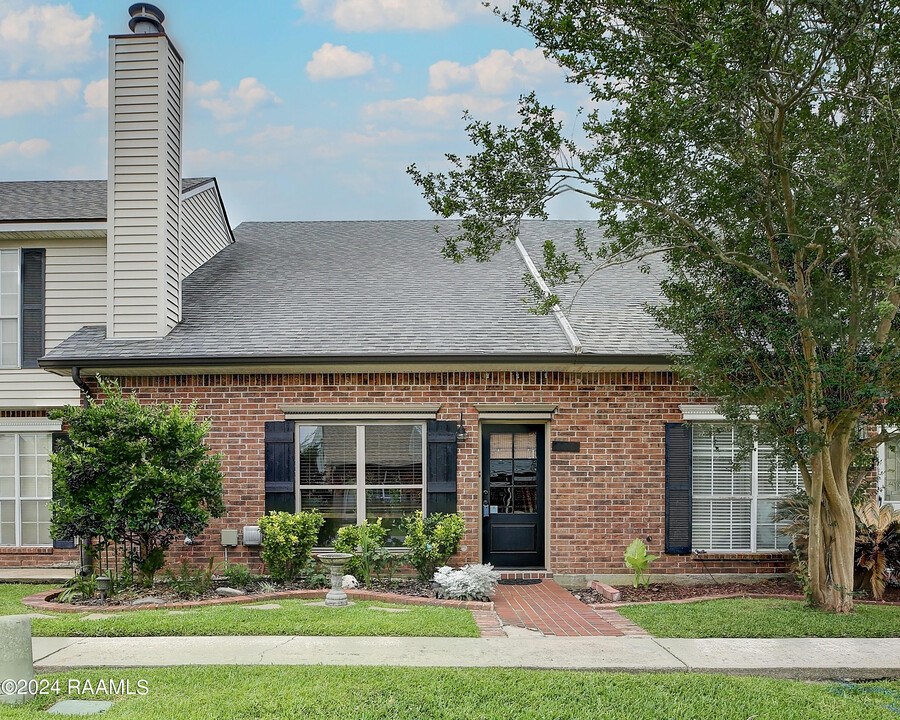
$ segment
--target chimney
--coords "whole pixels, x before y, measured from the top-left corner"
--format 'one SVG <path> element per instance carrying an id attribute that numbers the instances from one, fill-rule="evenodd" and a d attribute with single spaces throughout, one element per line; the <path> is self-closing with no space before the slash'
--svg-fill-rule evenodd
<path id="1" fill-rule="evenodd" d="M 166 336 L 181 316 L 180 255 L 183 60 L 163 29 L 164 14 L 158 7 L 140 2 L 129 7 L 131 34 L 110 36 L 109 65 L 108 240 L 108 338 L 142 338 Z"/>

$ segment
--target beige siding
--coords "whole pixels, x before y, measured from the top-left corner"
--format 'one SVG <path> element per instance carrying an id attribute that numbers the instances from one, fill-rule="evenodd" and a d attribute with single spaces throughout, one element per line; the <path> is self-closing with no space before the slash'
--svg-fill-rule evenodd
<path id="1" fill-rule="evenodd" d="M 182 278 L 190 275 L 193 271 L 227 246 L 232 241 L 229 229 L 226 224 L 220 205 L 219 196 L 214 186 L 184 200 L 182 204 L 182 245 L 181 249 L 182 265 Z"/>
<path id="2" fill-rule="evenodd" d="M 88 238 L 66 239 L 37 237 L 33 235 L 26 240 L 0 240 L 0 248 L 42 248 L 46 250 L 45 323 L 45 350 L 49 350 L 85 325 L 105 324 L 107 307 L 106 286 L 106 238 Z M 79 391 L 70 378 L 58 376 L 39 369 L 0 370 L 0 409 L 46 408 L 79 402 Z"/>
<path id="3" fill-rule="evenodd" d="M 129 35 L 110 38 L 110 106 L 108 224 L 110 241 L 107 253 L 108 284 L 110 289 L 107 317 L 108 335 L 120 338 L 162 336 L 180 320 L 179 231 L 181 207 L 180 177 L 181 173 L 182 62 L 165 36 Z"/>

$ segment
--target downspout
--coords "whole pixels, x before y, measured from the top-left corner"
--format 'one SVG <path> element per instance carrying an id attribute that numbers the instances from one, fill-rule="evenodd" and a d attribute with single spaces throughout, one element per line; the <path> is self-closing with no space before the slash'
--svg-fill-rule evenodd
<path id="1" fill-rule="evenodd" d="M 95 399 L 88 385 L 82 377 L 78 366 L 73 366 L 71 370 L 71 376 L 73 381 L 79 388 L 84 395 L 90 400 Z"/>

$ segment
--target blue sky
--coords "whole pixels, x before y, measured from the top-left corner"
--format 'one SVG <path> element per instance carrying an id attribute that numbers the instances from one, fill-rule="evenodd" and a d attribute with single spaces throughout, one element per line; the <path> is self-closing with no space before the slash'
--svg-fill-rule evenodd
<path id="1" fill-rule="evenodd" d="M 443 153 L 468 151 L 461 114 L 465 107 L 481 119 L 513 122 L 518 95 L 534 89 L 544 101 L 556 104 L 569 127 L 575 127 L 577 108 L 588 101 L 584 89 L 564 83 L 564 74 L 536 49 L 530 36 L 501 22 L 475 0 L 294 0 L 255 2 L 224 0 L 161 0 L 166 30 L 185 59 L 184 175 L 216 175 L 233 224 L 248 220 L 361 219 L 410 219 L 431 217 L 429 209 L 404 172 L 410 162 L 431 170 L 445 167 Z M 31 2 L 0 0 L 0 180 L 105 178 L 106 171 L 106 91 L 108 35 L 127 32 L 128 2 Z M 553 217 L 587 219 L 591 212 L 575 199 L 555 205 Z"/>

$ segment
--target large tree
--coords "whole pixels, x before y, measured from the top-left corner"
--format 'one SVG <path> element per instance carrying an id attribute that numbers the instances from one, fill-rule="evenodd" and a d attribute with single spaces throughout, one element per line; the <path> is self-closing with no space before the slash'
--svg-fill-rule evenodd
<path id="1" fill-rule="evenodd" d="M 543 272 L 549 283 L 603 279 L 594 269 L 659 254 L 669 266 L 662 305 L 651 310 L 660 325 L 684 338 L 675 368 L 701 391 L 720 400 L 727 416 L 736 422 L 756 417 L 753 427 L 799 466 L 809 500 L 809 574 L 815 604 L 842 613 L 852 610 L 854 527 L 852 497 L 872 464 L 874 450 L 900 418 L 898 322 L 900 255 L 900 6 L 892 0 L 518 0 L 501 18 L 530 32 L 547 55 L 567 70 L 569 81 L 584 85 L 597 109 L 585 115 L 583 139 L 566 138 L 552 111 L 533 96 L 522 98 L 519 125 L 507 126 L 472 120 L 467 129 L 477 149 L 466 158 L 448 155 L 451 167 L 445 174 L 409 170 L 437 214 L 461 219 L 444 250 L 451 258 L 486 260 L 515 235 L 519 219 L 546 216 L 546 202 L 563 193 L 580 193 L 596 211 L 605 239 L 594 247 L 581 235 L 573 239 L 577 252 L 546 246 Z M 545 309 L 558 299 L 552 295 L 540 299 Z"/>

